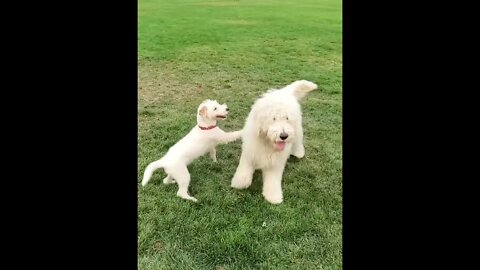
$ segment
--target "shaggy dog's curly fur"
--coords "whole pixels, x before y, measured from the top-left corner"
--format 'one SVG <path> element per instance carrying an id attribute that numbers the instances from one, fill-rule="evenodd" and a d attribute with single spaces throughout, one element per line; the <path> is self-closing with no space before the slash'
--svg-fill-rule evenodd
<path id="1" fill-rule="evenodd" d="M 243 189 L 247 188 L 251 185 L 253 174 L 256 169 L 261 169 L 263 174 L 263 196 L 269 203 L 278 204 L 283 201 L 283 197 L 281 183 L 285 165 L 290 154 L 302 159 L 305 153 L 303 142 L 303 134 L 301 108 L 298 101 L 308 94 L 311 91 L 317 88 L 316 84 L 312 82 L 304 80 L 298 80 L 279 90 L 270 90 L 254 103 L 248 116 L 243 130 L 242 139 L 242 152 L 239 165 L 231 182 L 232 187 L 238 189 Z"/>

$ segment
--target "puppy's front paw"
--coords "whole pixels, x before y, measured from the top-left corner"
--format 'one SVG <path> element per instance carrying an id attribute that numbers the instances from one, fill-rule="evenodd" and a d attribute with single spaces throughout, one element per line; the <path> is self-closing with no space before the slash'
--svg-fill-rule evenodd
<path id="1" fill-rule="evenodd" d="M 178 196 L 184 199 L 189 200 L 194 202 L 198 202 L 199 201 L 195 198 L 187 194 L 178 192 L 177 195 Z"/>

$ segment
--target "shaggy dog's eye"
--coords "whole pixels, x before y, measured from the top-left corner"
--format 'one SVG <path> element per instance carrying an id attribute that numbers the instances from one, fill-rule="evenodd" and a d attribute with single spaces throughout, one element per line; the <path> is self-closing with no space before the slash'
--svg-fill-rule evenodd
<path id="1" fill-rule="evenodd" d="M 217 107 L 214 107 L 214 111 L 218 110 L 217 109 Z"/>
<path id="2" fill-rule="evenodd" d="M 288 116 L 287 115 L 286 120 L 289 120 Z"/>
<path id="3" fill-rule="evenodd" d="M 276 119 L 274 116 L 273 120 L 275 121 Z"/>

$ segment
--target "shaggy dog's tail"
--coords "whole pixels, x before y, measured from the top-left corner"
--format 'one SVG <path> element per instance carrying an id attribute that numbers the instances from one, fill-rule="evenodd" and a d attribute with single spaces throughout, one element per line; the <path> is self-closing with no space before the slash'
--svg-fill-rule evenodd
<path id="1" fill-rule="evenodd" d="M 310 92 L 316 89 L 317 89 L 318 86 L 314 83 L 310 81 L 304 80 L 298 80 L 285 87 L 286 90 L 291 92 L 296 98 L 298 100 L 302 99 L 304 97 Z"/>
<path id="2" fill-rule="evenodd" d="M 142 182 L 142 186 L 144 186 L 147 184 L 151 177 L 154 171 L 160 168 L 164 167 L 164 165 L 163 158 L 161 159 L 156 161 L 149 164 L 145 170 Z"/>

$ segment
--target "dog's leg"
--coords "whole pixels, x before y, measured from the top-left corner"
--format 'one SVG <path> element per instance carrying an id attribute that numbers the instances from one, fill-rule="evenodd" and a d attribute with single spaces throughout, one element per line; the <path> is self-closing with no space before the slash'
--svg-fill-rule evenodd
<path id="1" fill-rule="evenodd" d="M 301 123 L 299 123 L 297 127 L 297 131 L 296 138 L 293 144 L 291 152 L 292 155 L 298 158 L 303 158 L 305 154 L 305 151 L 303 141 L 303 128 Z"/>
<path id="2" fill-rule="evenodd" d="M 243 189 L 248 188 L 251 184 L 254 171 L 255 170 L 250 161 L 246 156 L 244 153 L 242 153 L 240 161 L 234 176 L 231 182 L 231 187 L 238 189 Z"/>
<path id="3" fill-rule="evenodd" d="M 218 139 L 219 143 L 226 144 L 241 138 L 243 130 L 238 130 L 240 131 L 228 132 L 222 132 L 217 139 Z"/>
<path id="4" fill-rule="evenodd" d="M 209 152 L 210 156 L 213 161 L 213 162 L 217 162 L 216 154 L 216 150 L 214 146 Z"/>
<path id="5" fill-rule="evenodd" d="M 267 201 L 273 204 L 278 204 L 282 203 L 283 199 L 282 187 L 281 186 L 282 178 L 283 174 L 284 166 L 278 166 L 274 167 L 268 168 L 262 170 L 263 180 L 263 190 L 262 194 Z"/>
<path id="6" fill-rule="evenodd" d="M 178 185 L 179 190 L 178 188 L 177 196 L 181 197 L 181 198 L 197 202 L 197 199 L 193 197 L 188 194 L 188 189 L 190 181 L 190 175 L 186 166 L 184 165 L 179 165 L 172 168 L 170 168 L 166 169 L 167 173 L 173 178 L 175 179 Z"/>
<path id="7" fill-rule="evenodd" d="M 170 176 L 172 175 L 166 175 L 168 176 L 164 178 L 163 181 L 164 184 L 167 185 L 174 183 L 175 183 L 175 180 Z"/>

